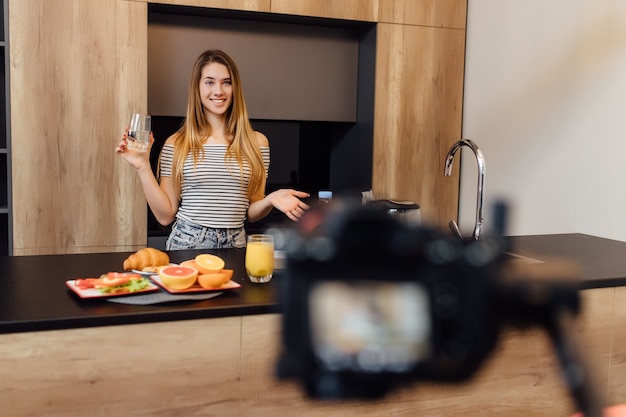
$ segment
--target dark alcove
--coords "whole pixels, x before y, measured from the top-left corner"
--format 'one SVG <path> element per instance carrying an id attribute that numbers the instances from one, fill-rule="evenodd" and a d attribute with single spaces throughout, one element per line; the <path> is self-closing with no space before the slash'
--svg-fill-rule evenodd
<path id="1" fill-rule="evenodd" d="M 155 170 L 162 143 L 182 125 L 188 80 L 195 57 L 205 49 L 214 48 L 224 49 L 234 58 L 240 68 L 253 127 L 267 136 L 270 142 L 271 160 L 266 192 L 282 188 L 294 188 L 311 193 L 311 202 L 315 200 L 318 190 L 331 190 L 337 195 L 358 196 L 360 192 L 371 188 L 376 29 L 374 23 L 192 7 L 149 4 L 149 112 L 153 117 L 153 126 L 156 142 L 151 155 L 151 161 Z M 274 87 L 269 94 L 258 89 L 256 84 L 273 77 L 275 68 L 290 69 L 290 53 L 294 40 L 311 51 L 305 55 L 327 54 L 307 65 L 307 73 L 284 74 L 277 85 L 285 84 L 286 92 Z M 246 54 L 262 49 L 284 60 L 265 67 L 256 63 L 250 68 L 245 67 Z M 254 224 L 245 224 L 248 232 L 262 231 L 271 224 L 285 221 L 286 216 L 274 210 L 267 218 Z M 160 226 L 148 209 L 148 238 L 163 237 L 169 235 L 169 226 Z M 173 69 L 171 60 L 178 60 L 179 67 L 160 74 L 152 70 L 166 64 Z M 273 104 L 267 100 L 277 99 L 285 101 L 287 96 L 293 101 Z M 341 108 L 329 111 L 329 104 L 341 103 Z M 162 93 L 168 89 L 176 92 L 177 98 Z M 179 87 L 167 86 L 179 77 Z M 309 92 L 298 98 L 297 93 L 307 88 Z M 272 42 L 264 45 L 262 39 L 269 36 Z M 328 50 L 336 44 L 339 49 L 334 52 Z M 319 98 L 312 97 L 321 91 Z"/>

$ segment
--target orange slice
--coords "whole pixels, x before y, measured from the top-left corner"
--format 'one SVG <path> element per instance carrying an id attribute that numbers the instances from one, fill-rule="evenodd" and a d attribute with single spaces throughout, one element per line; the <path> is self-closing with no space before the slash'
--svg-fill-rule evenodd
<path id="1" fill-rule="evenodd" d="M 194 259 L 190 259 L 192 260 L 187 260 L 180 263 L 180 267 L 181 266 L 191 267 L 199 271 L 198 265 L 196 263 Z"/>
<path id="2" fill-rule="evenodd" d="M 224 260 L 219 257 L 215 255 L 209 254 L 200 254 L 195 257 L 195 261 L 198 270 L 200 274 L 208 274 L 218 272 L 224 268 L 225 264 Z"/>
<path id="3" fill-rule="evenodd" d="M 197 279 L 198 274 L 198 270 L 194 268 L 186 266 L 172 265 L 159 269 L 158 274 L 163 284 L 172 289 L 179 290 L 187 289 L 194 285 Z"/>
<path id="4" fill-rule="evenodd" d="M 198 275 L 198 282 L 200 286 L 206 289 L 217 288 L 221 287 L 229 281 L 232 277 L 234 271 L 231 269 L 225 269 L 220 272 L 216 272 L 208 274 L 202 274 Z"/>

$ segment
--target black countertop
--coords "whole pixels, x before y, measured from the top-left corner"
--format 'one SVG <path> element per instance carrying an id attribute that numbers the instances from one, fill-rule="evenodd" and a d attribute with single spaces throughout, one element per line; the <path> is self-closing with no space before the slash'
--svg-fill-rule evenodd
<path id="1" fill-rule="evenodd" d="M 518 236 L 511 238 L 511 252 L 531 257 L 540 260 L 548 260 L 554 258 L 570 260 L 579 265 L 582 270 L 582 279 L 579 288 L 586 289 L 622 286 L 626 286 L 626 242 L 592 236 L 584 234 L 553 234 L 549 235 L 540 235 Z"/>
<path id="2" fill-rule="evenodd" d="M 142 306 L 113 303 L 103 299 L 81 299 L 64 285 L 67 280 L 83 277 L 96 277 L 109 271 L 120 271 L 123 261 L 130 253 L 107 253 L 0 257 L 0 333 L 18 332 L 124 324 L 257 314 L 276 313 L 280 312 L 278 296 L 282 272 L 278 271 L 268 284 L 252 284 L 245 274 L 244 261 L 245 249 L 228 249 L 215 251 L 174 251 L 169 253 L 172 263 L 194 258 L 197 253 L 213 253 L 225 259 L 227 268 L 234 269 L 233 280 L 241 284 L 241 288 L 225 292 L 212 299 L 200 301 L 180 301 L 147 306 Z M 520 236 L 511 238 L 512 252 L 539 260 L 543 258 L 561 258 L 575 261 L 582 267 L 584 279 L 579 283 L 581 289 L 626 285 L 626 243 L 582 234 Z"/>
<path id="3" fill-rule="evenodd" d="M 272 313 L 279 312 L 277 300 L 281 271 L 276 271 L 272 280 L 264 284 L 253 284 L 247 278 L 244 265 L 245 249 L 228 249 L 226 250 L 180 251 L 168 252 L 172 263 L 178 263 L 193 258 L 200 253 L 213 253 L 224 259 L 227 268 L 234 270 L 232 280 L 240 284 L 242 288 L 226 291 L 213 299 L 198 301 L 180 301 L 144 306 L 113 303 L 103 299 L 81 299 L 64 284 L 68 280 L 83 277 L 97 277 L 109 271 L 122 271 L 122 263 L 132 252 L 28 256 L 0 257 L 0 333 L 111 325 L 189 319 Z"/>

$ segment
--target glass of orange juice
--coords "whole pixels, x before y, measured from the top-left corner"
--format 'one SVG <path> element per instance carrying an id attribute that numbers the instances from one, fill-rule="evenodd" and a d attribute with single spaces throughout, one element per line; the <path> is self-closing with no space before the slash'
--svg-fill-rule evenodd
<path id="1" fill-rule="evenodd" d="M 265 283 L 270 281 L 273 275 L 274 265 L 274 245 L 273 236 L 268 234 L 253 234 L 248 236 L 246 249 L 245 264 L 247 274 L 250 280 L 255 283 Z"/>

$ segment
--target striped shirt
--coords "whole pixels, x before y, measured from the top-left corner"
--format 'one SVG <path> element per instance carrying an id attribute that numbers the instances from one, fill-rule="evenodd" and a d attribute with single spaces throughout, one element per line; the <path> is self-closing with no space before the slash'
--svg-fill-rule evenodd
<path id="1" fill-rule="evenodd" d="M 243 169 L 243 182 L 240 173 L 240 169 L 235 159 L 225 161 L 225 156 L 228 145 L 216 144 L 204 144 L 204 156 L 194 168 L 193 156 L 189 154 L 184 161 L 180 204 L 176 217 L 205 227 L 216 228 L 243 228 L 249 205 L 247 190 L 249 182 L 249 169 L 244 160 Z M 165 144 L 160 155 L 160 176 L 165 177 L 172 177 L 172 171 L 174 148 L 172 144 Z M 267 177 L 270 160 L 270 147 L 260 147 Z"/>

